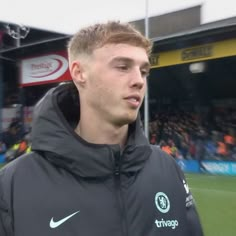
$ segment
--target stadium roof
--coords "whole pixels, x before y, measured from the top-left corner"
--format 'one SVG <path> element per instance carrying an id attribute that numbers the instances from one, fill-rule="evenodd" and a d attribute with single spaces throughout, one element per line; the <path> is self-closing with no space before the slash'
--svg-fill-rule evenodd
<path id="1" fill-rule="evenodd" d="M 201 38 L 205 36 L 211 35 L 211 37 L 217 35 L 221 35 L 224 37 L 226 36 L 223 34 L 227 34 L 236 31 L 236 17 L 231 17 L 233 18 L 230 18 L 205 24 L 203 24 L 190 30 L 188 30 L 165 36 L 156 37 L 152 39 L 158 46 L 163 45 L 170 44 L 177 41 L 182 40 L 187 40 L 197 38 Z"/>
<path id="2" fill-rule="evenodd" d="M 156 37 L 151 39 L 154 43 L 154 52 L 157 47 L 162 50 L 172 49 L 174 47 L 178 46 L 177 42 L 184 41 L 190 41 L 198 39 L 202 40 L 204 37 L 210 36 L 213 42 L 216 38 L 218 39 L 227 37 L 231 37 L 236 35 L 236 17 L 226 19 L 201 25 L 190 30 L 183 31 L 165 36 Z M 30 37 L 32 38 L 26 42 L 18 47 L 7 48 L 0 50 L 0 57 L 5 58 L 19 58 L 24 55 L 25 56 L 30 53 L 32 54 L 35 51 L 44 49 L 44 48 L 48 50 L 48 46 L 52 46 L 57 48 L 62 47 L 66 47 L 67 42 L 71 35 L 67 35 L 53 32 L 34 29 L 32 29 L 35 35 Z M 35 41 L 36 37 L 41 37 L 40 41 Z M 179 44 L 183 46 L 183 43 Z"/>

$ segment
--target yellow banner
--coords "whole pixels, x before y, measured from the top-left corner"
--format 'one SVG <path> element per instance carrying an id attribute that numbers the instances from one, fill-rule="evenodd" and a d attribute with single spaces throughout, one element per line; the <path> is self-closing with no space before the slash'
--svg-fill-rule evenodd
<path id="1" fill-rule="evenodd" d="M 220 41 L 214 43 L 198 45 L 190 48 L 186 48 L 170 51 L 162 52 L 158 54 L 152 54 L 150 58 L 151 66 L 152 64 L 151 68 L 156 68 L 173 65 L 188 63 L 207 60 L 219 58 L 232 56 L 236 55 L 236 39 L 232 39 L 228 40 Z"/>

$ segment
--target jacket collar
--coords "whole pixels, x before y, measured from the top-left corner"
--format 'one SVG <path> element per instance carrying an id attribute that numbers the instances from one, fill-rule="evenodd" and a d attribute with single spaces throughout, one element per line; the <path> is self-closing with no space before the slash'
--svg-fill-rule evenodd
<path id="1" fill-rule="evenodd" d="M 147 139 L 144 135 L 141 126 L 140 118 L 139 118 L 129 126 L 129 135 L 127 143 L 122 153 L 119 146 L 120 145 L 101 145 L 89 143 L 78 136 L 74 131 L 75 126 L 78 122 L 79 118 L 79 98 L 78 93 L 75 89 L 74 85 L 66 84 L 50 90 L 39 103 L 35 106 L 32 133 L 32 150 L 42 153 L 42 156 L 48 160 L 54 165 L 59 166 L 73 173 L 82 177 L 97 177 L 108 176 L 115 173 L 118 164 L 120 173 L 136 172 L 140 170 L 151 153 L 151 149 Z"/>

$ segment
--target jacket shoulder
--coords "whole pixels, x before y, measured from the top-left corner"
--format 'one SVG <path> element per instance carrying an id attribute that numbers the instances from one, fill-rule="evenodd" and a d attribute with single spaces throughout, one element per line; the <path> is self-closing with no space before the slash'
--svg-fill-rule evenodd
<path id="1" fill-rule="evenodd" d="M 173 170 L 176 172 L 179 179 L 182 182 L 185 177 L 183 172 L 179 166 L 174 158 L 162 150 L 161 149 L 161 148 L 155 145 L 151 145 L 152 153 L 151 157 L 153 162 L 155 162 L 157 166 L 158 166 L 164 170 L 170 170 L 170 168 L 173 172 Z M 155 167 L 155 164 L 154 165 Z"/>
<path id="2" fill-rule="evenodd" d="M 155 145 L 151 145 L 152 153 L 153 155 L 152 156 L 160 161 L 172 162 L 173 163 L 175 162 L 173 157 L 168 154 L 162 150 L 159 146 Z"/>
<path id="3" fill-rule="evenodd" d="M 11 188 L 14 180 L 14 176 L 15 176 L 17 171 L 23 167 L 26 163 L 31 162 L 33 161 L 34 157 L 35 157 L 39 154 L 37 154 L 33 152 L 26 154 L 25 154 L 19 157 L 13 161 L 5 165 L 0 171 L 0 200 L 6 202 L 10 202 L 11 196 Z"/>

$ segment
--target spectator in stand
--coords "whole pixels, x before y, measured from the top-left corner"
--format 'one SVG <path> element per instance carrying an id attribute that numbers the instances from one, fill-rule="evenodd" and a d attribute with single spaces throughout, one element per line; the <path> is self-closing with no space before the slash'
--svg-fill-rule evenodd
<path id="1" fill-rule="evenodd" d="M 180 158 L 179 157 L 179 151 L 174 142 L 172 139 L 169 139 L 168 144 L 170 148 L 171 152 L 171 156 L 175 158 L 176 159 Z"/>
<path id="2" fill-rule="evenodd" d="M 214 138 L 208 137 L 208 138 L 205 142 L 205 158 L 203 159 L 212 160 L 216 159 L 217 151 L 217 143 L 212 139 Z"/>
<path id="3" fill-rule="evenodd" d="M 217 150 L 217 154 L 220 159 L 223 160 L 227 160 L 228 152 L 227 146 L 223 139 L 222 140 L 218 142 Z"/>
<path id="4" fill-rule="evenodd" d="M 0 154 L 4 154 L 5 153 L 7 149 L 5 143 L 4 142 L 0 140 Z"/>
<path id="5" fill-rule="evenodd" d="M 234 132 L 232 128 L 230 128 L 229 127 L 228 132 L 225 133 L 224 138 L 224 143 L 226 144 L 228 152 L 230 153 L 228 154 L 231 154 L 235 145 L 235 137 Z"/>
<path id="6" fill-rule="evenodd" d="M 232 159 L 235 160 L 236 145 L 235 140 L 236 127 L 235 122 L 236 118 L 236 114 L 235 110 L 230 110 L 225 109 L 214 113 L 216 115 L 212 119 L 212 124 L 208 120 L 204 120 L 199 114 L 195 113 L 185 112 L 181 111 L 165 112 L 161 112 L 154 115 L 156 124 L 156 129 L 155 133 L 157 134 L 156 139 L 158 144 L 160 145 L 160 140 L 164 140 L 166 143 L 170 139 L 174 140 L 175 145 L 179 151 L 185 159 L 210 159 L 217 160 L 221 156 L 228 160 Z M 219 144 L 216 144 L 223 138 L 227 147 L 227 151 L 224 155 L 217 153 L 216 149 Z M 155 140 L 150 136 L 150 140 Z M 218 137 L 220 133 L 222 137 Z"/>
<path id="7" fill-rule="evenodd" d="M 12 161 L 22 155 L 31 151 L 31 146 L 29 140 L 29 135 L 27 132 L 23 137 L 8 149 L 5 156 L 6 156 L 6 161 L 8 162 Z"/>
<path id="8" fill-rule="evenodd" d="M 189 156 L 191 159 L 195 159 L 196 157 L 196 146 L 195 142 L 191 139 L 189 144 L 189 148 L 188 152 Z"/>
<path id="9" fill-rule="evenodd" d="M 172 154 L 171 149 L 171 148 L 164 140 L 160 142 L 160 148 L 165 152 L 170 155 Z"/>
<path id="10" fill-rule="evenodd" d="M 6 146 L 5 143 L 0 140 L 0 163 L 6 162 L 5 161 Z"/>
<path id="11" fill-rule="evenodd" d="M 2 139 L 5 144 L 7 149 L 11 147 L 13 145 L 19 140 L 20 136 L 20 130 L 21 128 L 19 123 L 15 123 L 14 120 L 9 126 L 7 130 L 2 134 Z"/>
<path id="12" fill-rule="evenodd" d="M 157 143 L 157 138 L 155 133 L 154 132 L 151 136 L 150 141 L 151 144 L 156 145 Z"/>

